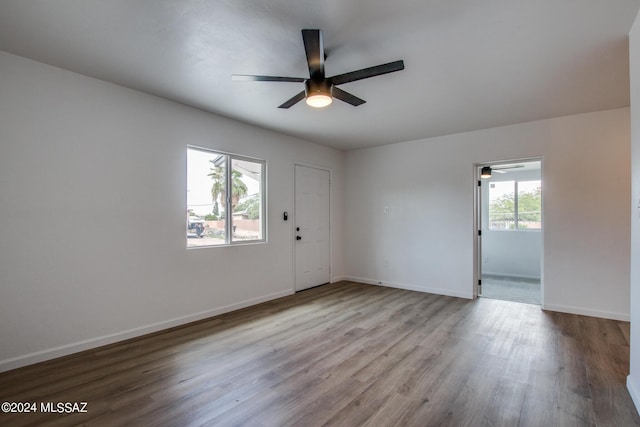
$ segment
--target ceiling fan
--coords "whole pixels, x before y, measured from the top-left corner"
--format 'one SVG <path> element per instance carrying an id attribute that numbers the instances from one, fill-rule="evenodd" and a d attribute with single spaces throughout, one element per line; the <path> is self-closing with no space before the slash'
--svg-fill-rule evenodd
<path id="1" fill-rule="evenodd" d="M 498 167 L 485 166 L 481 168 L 481 172 L 480 177 L 483 178 L 490 178 L 492 174 L 492 172 L 494 172 L 502 174 L 507 173 L 507 170 L 512 169 L 522 168 L 525 166 L 523 165 L 512 165 L 510 166 L 496 166 Z"/>
<path id="2" fill-rule="evenodd" d="M 286 101 L 277 108 L 287 109 L 305 98 L 307 104 L 313 107 L 323 107 L 331 104 L 333 97 L 338 99 L 354 106 L 358 106 L 367 102 L 337 87 L 339 85 L 397 71 L 404 70 L 404 62 L 400 60 L 329 77 L 325 77 L 324 63 L 326 56 L 324 51 L 322 31 L 318 29 L 303 29 L 302 35 L 309 71 L 309 78 L 247 75 L 232 75 L 232 80 L 241 81 L 260 81 L 304 83 L 305 89 Z"/>

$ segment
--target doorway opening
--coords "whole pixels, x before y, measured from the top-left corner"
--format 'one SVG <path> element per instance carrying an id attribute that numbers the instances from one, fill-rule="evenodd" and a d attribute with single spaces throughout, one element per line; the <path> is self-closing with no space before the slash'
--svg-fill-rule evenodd
<path id="1" fill-rule="evenodd" d="M 477 250 L 478 257 L 477 262 L 477 295 L 481 297 L 541 305 L 542 299 L 542 190 L 541 159 L 528 159 L 521 161 L 498 162 L 477 165 L 478 187 L 478 202 L 477 223 L 478 227 Z"/>

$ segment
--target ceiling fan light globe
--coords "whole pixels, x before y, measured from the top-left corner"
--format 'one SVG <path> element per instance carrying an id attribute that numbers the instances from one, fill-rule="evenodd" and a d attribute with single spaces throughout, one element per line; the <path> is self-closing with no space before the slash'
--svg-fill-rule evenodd
<path id="1" fill-rule="evenodd" d="M 321 93 L 316 94 L 312 94 L 306 97 L 306 101 L 307 105 L 316 108 L 320 108 L 328 106 L 332 103 L 332 97 L 328 95 Z"/>

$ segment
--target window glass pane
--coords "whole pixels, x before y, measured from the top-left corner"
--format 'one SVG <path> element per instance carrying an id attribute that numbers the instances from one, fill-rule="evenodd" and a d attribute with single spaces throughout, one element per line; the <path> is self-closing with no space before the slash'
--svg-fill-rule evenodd
<path id="1" fill-rule="evenodd" d="M 506 230 L 515 228 L 515 181 L 500 181 L 496 182 L 491 182 L 489 186 L 489 230 Z"/>
<path id="2" fill-rule="evenodd" d="M 533 181 L 518 181 L 518 229 L 541 229 L 541 180 L 535 180 Z"/>
<path id="3" fill-rule="evenodd" d="M 207 246 L 225 244 L 225 210 L 226 204 L 225 200 L 226 176 L 225 168 L 226 156 L 213 152 L 187 148 L 187 247 Z"/>
<path id="4" fill-rule="evenodd" d="M 263 167 L 263 163 L 232 158 L 231 182 L 232 194 L 231 204 L 232 214 L 232 241 L 258 240 L 263 239 L 262 225 L 263 223 L 263 197 L 262 193 Z"/>

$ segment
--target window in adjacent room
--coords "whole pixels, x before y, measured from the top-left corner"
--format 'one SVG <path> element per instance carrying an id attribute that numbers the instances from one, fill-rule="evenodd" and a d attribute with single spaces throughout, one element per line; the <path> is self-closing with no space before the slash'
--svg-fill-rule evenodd
<path id="1" fill-rule="evenodd" d="M 489 230 L 508 230 L 541 229 L 541 180 L 515 181 L 501 181 L 491 182 L 489 188 Z"/>
<path id="2" fill-rule="evenodd" d="M 214 246 L 265 241 L 265 161 L 257 159 L 199 148 L 187 147 L 187 247 Z"/>

